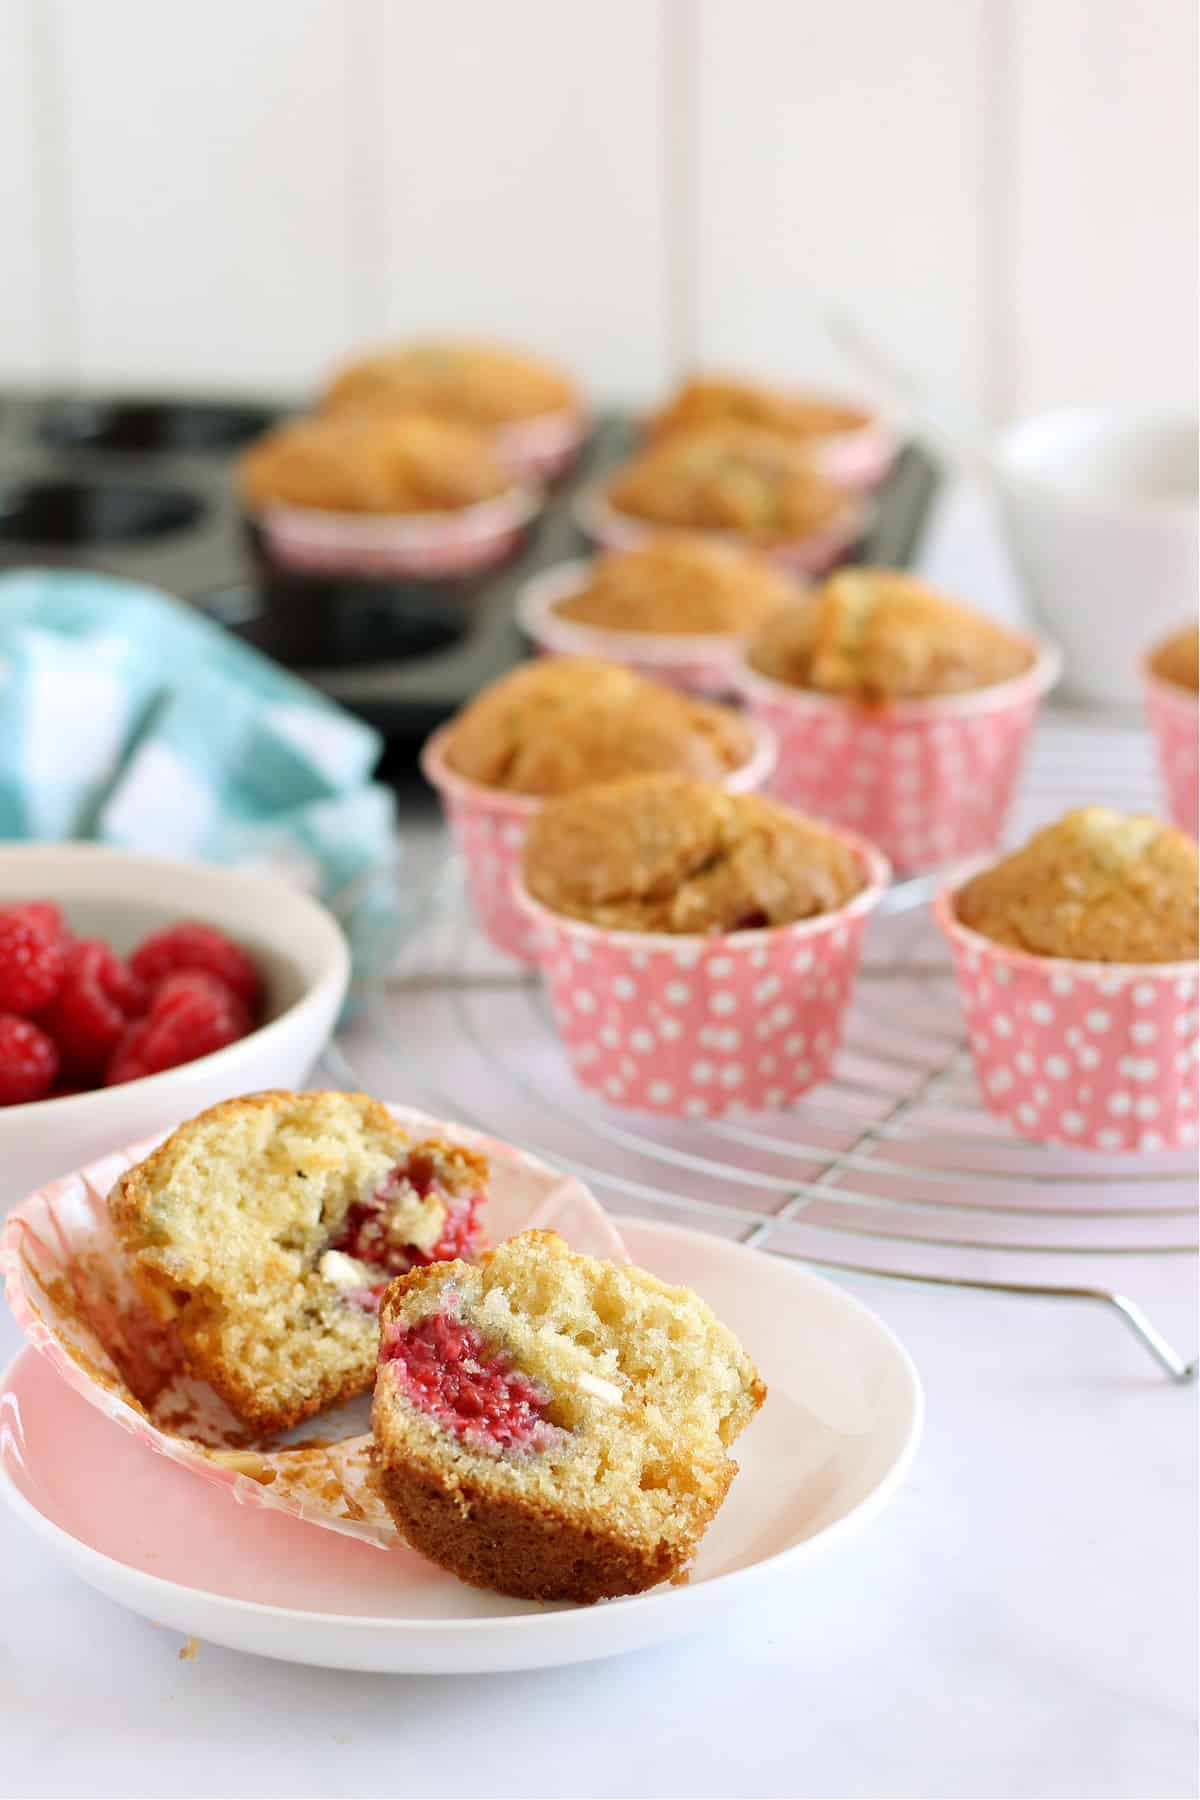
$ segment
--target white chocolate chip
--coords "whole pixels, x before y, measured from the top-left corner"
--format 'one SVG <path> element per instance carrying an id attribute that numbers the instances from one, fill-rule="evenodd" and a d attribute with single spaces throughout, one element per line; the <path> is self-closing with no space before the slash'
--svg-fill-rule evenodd
<path id="1" fill-rule="evenodd" d="M 318 1264 L 318 1272 L 322 1279 L 338 1289 L 351 1289 L 369 1285 L 378 1278 L 378 1272 L 372 1272 L 365 1263 L 336 1250 L 328 1250 L 322 1255 Z"/>
<path id="2" fill-rule="evenodd" d="M 579 1389 L 591 1395 L 607 1405 L 621 1405 L 623 1401 L 623 1391 L 619 1385 L 584 1371 L 577 1376 L 576 1384 Z"/>

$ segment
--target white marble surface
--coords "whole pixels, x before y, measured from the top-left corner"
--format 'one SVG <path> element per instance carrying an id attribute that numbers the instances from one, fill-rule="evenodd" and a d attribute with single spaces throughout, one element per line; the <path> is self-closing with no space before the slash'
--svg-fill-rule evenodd
<path id="1" fill-rule="evenodd" d="M 854 1284 L 911 1348 L 928 1390 L 928 1431 L 915 1471 L 894 1505 L 863 1537 L 769 1593 L 725 1633 L 610 1662 L 526 1675 L 437 1679 L 347 1675 L 268 1663 L 203 1644 L 195 1661 L 179 1660 L 180 1638 L 118 1608 L 71 1577 L 10 1518 L 0 1518 L 0 1793 L 6 1796 L 646 1796 L 908 1800 L 1102 1800 L 1195 1794 L 1195 1393 L 1171 1386 L 1109 1315 L 1088 1306 L 928 1290 L 864 1279 Z M 928 567 L 1009 612 L 1017 605 L 1001 561 L 988 550 L 976 502 L 965 496 L 946 508 L 927 557 Z M 1183 1261 L 1140 1262 L 1135 1290 L 1160 1325 L 1187 1350 L 1195 1341 L 1195 1269 Z M 7 1361 L 20 1340 L 7 1314 L 0 1318 L 0 1358 Z"/>

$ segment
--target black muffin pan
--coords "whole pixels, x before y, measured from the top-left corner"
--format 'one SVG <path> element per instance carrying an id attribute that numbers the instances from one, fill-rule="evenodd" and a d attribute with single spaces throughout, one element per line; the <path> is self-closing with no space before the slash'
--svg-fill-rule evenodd
<path id="1" fill-rule="evenodd" d="M 629 454 L 636 426 L 626 414 L 600 417 L 576 467 L 555 488 L 519 552 L 502 567 L 464 579 L 387 581 L 300 576 L 275 568 L 237 506 L 230 475 L 240 447 L 291 409 L 283 402 L 156 396 L 22 395 L 0 396 L 0 568 L 32 565 L 89 568 L 156 585 L 196 605 L 372 722 L 403 750 L 526 652 L 512 612 L 515 588 L 538 569 L 587 551 L 569 511 L 572 491 Z M 938 470 L 922 448 L 909 444 L 878 494 L 871 528 L 855 551 L 855 559 L 905 567 L 915 554 L 938 482 Z"/>

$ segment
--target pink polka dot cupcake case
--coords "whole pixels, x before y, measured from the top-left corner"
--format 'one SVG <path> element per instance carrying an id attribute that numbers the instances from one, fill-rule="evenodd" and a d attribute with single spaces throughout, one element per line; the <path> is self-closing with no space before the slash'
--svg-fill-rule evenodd
<path id="1" fill-rule="evenodd" d="M 868 883 L 847 905 L 828 914 L 784 926 L 706 937 L 611 931 L 549 911 L 517 884 L 514 897 L 536 934 L 539 958 L 560 1037 L 579 1083 L 619 1106 L 692 1118 L 788 1106 L 830 1073 L 858 966 L 863 930 L 891 875 L 885 860 L 870 844 L 850 837 Z"/>
<path id="2" fill-rule="evenodd" d="M 955 915 L 956 889 L 946 888 L 934 904 L 935 919 L 949 940 L 982 1096 L 987 1106 L 1025 1137 L 1105 1151 L 1160 1151 L 1195 1144 L 1197 1137 L 1197 993 L 1200 968 L 1195 963 L 1125 965 L 1081 962 L 1036 956 L 1003 946 L 966 928 Z"/>
<path id="3" fill-rule="evenodd" d="M 985 853 L 999 843 L 1039 703 L 1057 678 L 1061 660 L 1054 649 L 1044 645 L 1034 666 L 1018 679 L 971 693 L 868 709 L 833 696 L 789 687 L 739 663 L 733 681 L 752 718 L 770 727 L 779 745 L 770 791 L 787 805 L 868 836 L 902 874 Z"/>
<path id="4" fill-rule="evenodd" d="M 1157 678 L 1147 667 L 1144 671 L 1144 691 L 1147 715 L 1155 741 L 1160 774 L 1167 799 L 1169 814 L 1174 823 L 1193 837 L 1199 836 L 1200 792 L 1200 702 L 1194 693 L 1173 683 Z"/>

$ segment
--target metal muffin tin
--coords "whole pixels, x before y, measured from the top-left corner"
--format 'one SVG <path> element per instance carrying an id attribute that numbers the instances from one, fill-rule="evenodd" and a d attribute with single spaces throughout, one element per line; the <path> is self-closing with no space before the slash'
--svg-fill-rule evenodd
<path id="1" fill-rule="evenodd" d="M 190 601 L 378 726 L 390 739 L 414 741 L 526 653 L 512 613 L 515 589 L 538 569 L 578 554 L 585 544 L 571 519 L 570 500 L 574 487 L 619 462 L 633 447 L 637 425 L 629 415 L 600 415 L 576 467 L 554 489 L 519 553 L 500 568 L 463 579 L 395 582 L 301 576 L 273 569 L 237 504 L 231 474 L 236 453 L 249 439 L 291 410 L 286 402 L 180 396 L 62 395 L 26 393 L 0 396 L 0 565 L 85 568 L 148 583 Z M 939 478 L 936 467 L 922 448 L 909 444 L 878 493 L 870 530 L 855 550 L 855 559 L 905 567 L 915 553 Z"/>

